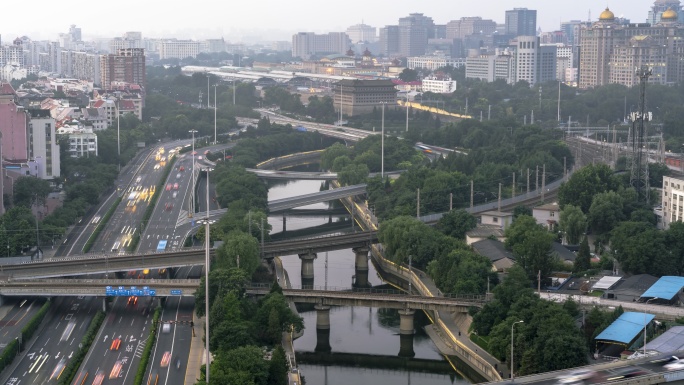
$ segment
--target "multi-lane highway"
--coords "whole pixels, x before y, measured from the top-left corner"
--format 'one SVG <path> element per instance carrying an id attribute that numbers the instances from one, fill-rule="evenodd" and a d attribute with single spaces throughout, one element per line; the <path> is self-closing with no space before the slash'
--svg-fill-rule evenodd
<path id="1" fill-rule="evenodd" d="M 63 370 L 78 350 L 81 341 L 86 332 L 93 317 L 102 304 L 102 300 L 92 297 L 71 297 L 69 298 L 57 298 L 51 310 L 46 317 L 45 327 L 35 340 L 27 346 L 21 360 L 1 379 L 7 384 L 44 384 L 50 382 L 56 383 Z"/>

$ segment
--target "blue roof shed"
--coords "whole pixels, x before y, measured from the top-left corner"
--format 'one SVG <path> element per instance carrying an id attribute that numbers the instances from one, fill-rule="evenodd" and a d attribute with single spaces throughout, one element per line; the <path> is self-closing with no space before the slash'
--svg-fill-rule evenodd
<path id="1" fill-rule="evenodd" d="M 671 301 L 676 297 L 678 293 L 684 286 L 684 277 L 674 276 L 663 276 L 645 292 L 641 295 L 641 299 L 656 298 Z"/>
<path id="2" fill-rule="evenodd" d="M 606 329 L 596 337 L 596 340 L 601 342 L 625 345 L 629 345 L 644 329 L 645 325 L 651 322 L 655 317 L 654 315 L 646 313 L 632 312 L 625 312 Z"/>

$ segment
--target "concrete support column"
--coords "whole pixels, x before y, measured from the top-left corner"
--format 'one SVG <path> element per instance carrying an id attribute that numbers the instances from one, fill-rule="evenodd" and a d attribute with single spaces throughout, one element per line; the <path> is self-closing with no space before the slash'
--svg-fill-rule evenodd
<path id="1" fill-rule="evenodd" d="M 282 221 L 282 232 L 286 232 L 287 231 L 286 228 L 286 216 L 287 215 L 283 214 Z"/>
<path id="2" fill-rule="evenodd" d="M 102 300 L 102 308 L 103 312 L 106 312 L 107 310 L 107 297 L 103 297 Z"/>
<path id="3" fill-rule="evenodd" d="M 368 258 L 369 248 L 365 246 L 359 247 L 351 249 L 355 252 L 355 271 L 368 271 L 369 267 L 368 262 Z"/>
<path id="4" fill-rule="evenodd" d="M 316 330 L 330 330 L 330 306 L 322 305 L 317 305 L 313 306 L 317 313 L 316 322 Z"/>
<path id="5" fill-rule="evenodd" d="M 405 310 L 399 310 L 400 320 L 400 334 L 405 335 L 411 334 L 410 335 L 414 334 L 414 317 L 415 311 L 409 309 Z"/>
<path id="6" fill-rule="evenodd" d="M 305 254 L 298 254 L 301 261 L 301 275 L 302 279 L 309 279 L 313 280 L 314 276 L 314 261 L 317 257 L 317 253 L 309 253 Z"/>
<path id="7" fill-rule="evenodd" d="M 330 343 L 330 329 L 316 329 L 316 345 L 314 351 L 318 353 L 330 353 L 332 349 Z"/>

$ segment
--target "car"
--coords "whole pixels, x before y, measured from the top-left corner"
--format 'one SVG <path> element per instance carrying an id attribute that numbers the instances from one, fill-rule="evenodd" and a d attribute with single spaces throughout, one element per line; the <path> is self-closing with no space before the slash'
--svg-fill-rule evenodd
<path id="1" fill-rule="evenodd" d="M 165 205 L 165 210 L 168 211 L 172 210 L 173 208 L 173 204 L 168 202 Z"/>
<path id="2" fill-rule="evenodd" d="M 166 191 L 170 191 L 172 188 L 172 183 L 171 185 L 170 183 L 166 185 Z"/>
<path id="3" fill-rule="evenodd" d="M 666 369 L 670 371 L 676 370 L 680 370 L 684 369 L 684 359 L 678 359 L 678 360 L 668 363 L 663 366 Z"/>
<path id="4" fill-rule="evenodd" d="M 88 376 L 88 372 L 85 370 L 81 370 L 73 383 L 75 385 L 84 385 L 86 380 Z"/>
<path id="5" fill-rule="evenodd" d="M 101 370 L 97 372 L 94 378 L 92 385 L 101 385 L 103 382 L 105 376 L 103 371 Z"/>
<path id="6" fill-rule="evenodd" d="M 178 183 L 174 183 L 173 188 L 174 190 L 178 190 L 179 189 L 179 185 Z"/>
<path id="7" fill-rule="evenodd" d="M 628 367 L 622 369 L 616 370 L 615 373 L 611 375 L 610 372 L 607 376 L 607 380 L 610 381 L 622 380 L 622 379 L 635 377 L 647 374 L 644 370 L 638 367 Z"/>
<path id="8" fill-rule="evenodd" d="M 662 354 L 652 358 L 649 362 L 652 363 L 657 363 L 665 365 L 666 364 L 680 360 L 679 359 L 679 358 L 668 353 L 666 354 Z"/>
<path id="9" fill-rule="evenodd" d="M 566 374 L 557 377 L 557 384 L 570 384 L 581 383 L 595 376 L 596 376 L 596 372 L 592 370 L 588 369 L 578 369 Z"/>
<path id="10" fill-rule="evenodd" d="M 157 385 L 159 378 L 159 376 L 157 372 L 155 371 L 151 373 L 148 379 L 147 385 Z"/>
<path id="11" fill-rule="evenodd" d="M 162 333 L 169 333 L 171 329 L 171 325 L 167 323 L 163 323 L 165 324 L 162 324 Z"/>
<path id="12" fill-rule="evenodd" d="M 160 362 L 160 367 L 166 367 L 169 365 L 171 358 L 171 353 L 168 351 L 166 351 L 163 355 Z"/>
<path id="13" fill-rule="evenodd" d="M 176 176 L 177 179 L 181 178 L 182 174 L 181 173 L 177 173 Z"/>
<path id="14" fill-rule="evenodd" d="M 114 339 L 113 339 L 111 344 L 110 346 L 110 350 L 114 351 L 119 349 L 121 342 L 121 338 L 116 338 Z M 129 302 L 130 304 L 130 299 Z"/>
<path id="15" fill-rule="evenodd" d="M 138 297 L 136 296 L 129 296 L 127 304 L 130 305 L 136 305 L 138 300 Z"/>
<path id="16" fill-rule="evenodd" d="M 179 171 L 183 172 L 185 170 L 184 166 L 180 166 Z"/>
<path id="17" fill-rule="evenodd" d="M 155 164 L 154 169 L 154 170 L 158 170 L 160 168 L 160 164 Z"/>
<path id="18" fill-rule="evenodd" d="M 122 374 L 122 370 L 123 366 L 122 361 L 118 360 L 114 365 L 111 371 L 110 372 L 109 379 L 113 379 L 117 378 Z"/>
<path id="19" fill-rule="evenodd" d="M 173 198 L 176 198 L 178 193 L 177 191 L 174 191 L 172 195 Z"/>
<path id="20" fill-rule="evenodd" d="M 178 370 L 179 370 L 181 365 L 181 361 L 180 358 L 176 357 L 175 362 L 177 371 Z"/>
<path id="21" fill-rule="evenodd" d="M 66 361 L 64 358 L 60 359 L 55 367 L 52 372 L 50 378 L 50 380 L 55 379 L 59 379 L 66 366 Z"/>

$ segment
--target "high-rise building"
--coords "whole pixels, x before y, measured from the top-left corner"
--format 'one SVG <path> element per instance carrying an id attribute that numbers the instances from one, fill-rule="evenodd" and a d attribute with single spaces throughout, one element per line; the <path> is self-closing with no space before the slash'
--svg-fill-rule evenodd
<path id="1" fill-rule="evenodd" d="M 69 30 L 69 34 L 72 42 L 78 42 L 82 41 L 82 39 L 81 28 L 76 27 L 76 25 L 71 25 Z"/>
<path id="2" fill-rule="evenodd" d="M 60 153 L 59 144 L 55 134 L 56 124 L 55 119 L 50 115 L 50 110 L 36 109 L 28 109 L 29 117 L 28 132 L 29 136 L 28 151 L 29 158 L 37 163 L 38 167 L 36 176 L 41 179 L 51 179 L 60 176 Z"/>
<path id="3" fill-rule="evenodd" d="M 556 46 L 541 46 L 539 42 L 539 37 L 535 36 L 517 36 L 515 44 L 516 82 L 521 81 L 526 81 L 531 84 L 541 83 L 556 79 L 556 59 L 557 55 Z"/>
<path id="4" fill-rule="evenodd" d="M 537 14 L 537 10 L 530 10 L 526 8 L 515 8 L 512 10 L 507 10 L 505 13 L 505 34 L 515 36 L 537 36 L 537 26 L 536 22 Z"/>
<path id="5" fill-rule="evenodd" d="M 351 26 L 347 28 L 346 33 L 349 37 L 352 43 L 365 42 L 372 43 L 377 41 L 377 37 L 376 28 L 362 23 Z"/>
<path id="6" fill-rule="evenodd" d="M 678 20 L 683 21 L 684 19 L 684 11 L 681 4 L 680 5 L 680 0 L 656 0 L 648 13 L 648 17 L 646 22 L 654 25 L 661 22 L 661 18 L 663 13 L 669 10 L 676 12 L 678 17 Z"/>
<path id="7" fill-rule="evenodd" d="M 399 51 L 399 26 L 395 25 L 388 25 L 380 29 L 379 37 L 380 47 L 380 53 L 386 56 L 394 56 L 398 55 Z"/>
<path id="8" fill-rule="evenodd" d="M 654 25 L 646 24 L 622 24 L 607 7 L 601 14 L 598 21 L 582 29 L 580 41 L 579 88 L 586 88 L 612 83 L 617 83 L 629 86 L 636 85 L 638 80 L 634 69 L 645 65 L 653 69 L 653 75 L 648 78 L 649 83 L 672 84 L 684 81 L 684 27 L 678 23 L 678 13 L 671 8 L 660 15 L 660 21 Z"/>
<path id="9" fill-rule="evenodd" d="M 198 41 L 188 40 L 165 39 L 160 42 L 159 49 L 159 56 L 160 60 L 172 58 L 184 59 L 189 57 L 196 58 L 200 51 L 200 44 Z"/>
<path id="10" fill-rule="evenodd" d="M 307 61 L 312 55 L 327 54 L 345 54 L 351 45 L 351 41 L 345 32 L 330 32 L 327 34 L 317 34 L 310 32 L 301 32 L 294 35 L 292 39 L 292 56 L 301 58 Z"/>
<path id="11" fill-rule="evenodd" d="M 0 119 L 1 147 L 2 159 L 17 162 L 24 162 L 28 160 L 28 141 L 27 127 L 28 123 L 26 111 L 18 102 L 16 92 L 9 83 L 0 83 Z"/>
<path id="12" fill-rule="evenodd" d="M 144 88 L 146 83 L 145 79 L 145 53 L 143 48 L 130 48 L 128 49 L 121 49 L 115 54 L 102 55 L 100 61 L 100 75 L 101 79 L 100 84 L 104 89 L 110 89 L 112 82 L 123 82 L 136 84 Z"/>
<path id="13" fill-rule="evenodd" d="M 403 56 L 417 56 L 424 55 L 427 47 L 428 39 L 435 37 L 435 25 L 432 18 L 424 16 L 422 13 L 414 13 L 399 19 L 399 53 Z"/>
<path id="14" fill-rule="evenodd" d="M 466 36 L 474 34 L 490 35 L 496 31 L 497 25 L 493 20 L 484 20 L 480 17 L 463 17 L 459 20 L 452 20 L 446 24 L 446 39 L 464 39 Z"/>

